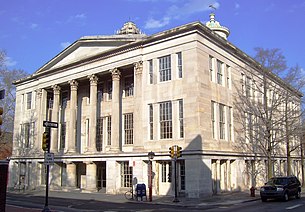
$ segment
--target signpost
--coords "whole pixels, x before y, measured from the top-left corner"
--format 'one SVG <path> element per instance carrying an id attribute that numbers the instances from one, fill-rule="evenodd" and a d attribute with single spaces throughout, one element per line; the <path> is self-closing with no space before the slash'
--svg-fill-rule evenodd
<path id="1" fill-rule="evenodd" d="M 44 212 L 49 212 L 50 210 L 48 207 L 48 200 L 49 182 L 49 165 L 53 165 L 54 163 L 54 153 L 50 153 L 50 148 L 51 144 L 50 142 L 51 128 L 58 128 L 58 124 L 57 122 L 43 121 L 43 126 L 46 127 L 46 131 L 47 135 L 45 139 L 48 139 L 48 143 L 49 141 L 47 148 L 45 149 L 44 162 L 46 166 L 46 188 L 45 205 L 43 211 Z"/>
<path id="2" fill-rule="evenodd" d="M 45 127 L 54 128 L 58 128 L 58 123 L 57 122 L 43 121 L 43 126 Z"/>

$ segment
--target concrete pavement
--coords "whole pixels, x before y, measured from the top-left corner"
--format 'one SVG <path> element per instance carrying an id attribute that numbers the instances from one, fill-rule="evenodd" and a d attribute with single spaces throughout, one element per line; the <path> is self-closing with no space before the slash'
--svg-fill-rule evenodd
<path id="1" fill-rule="evenodd" d="M 53 197 L 67 199 L 76 199 L 102 201 L 122 203 L 127 203 L 127 202 L 143 204 L 156 204 L 177 205 L 185 207 L 199 207 L 210 205 L 226 205 L 237 204 L 245 202 L 254 201 L 260 200 L 259 192 L 257 190 L 255 197 L 250 197 L 250 192 L 238 192 L 222 193 L 220 194 L 202 198 L 192 198 L 178 197 L 179 202 L 173 202 L 174 198 L 173 196 L 152 196 L 152 202 L 150 202 L 144 197 L 143 201 L 127 200 L 123 194 L 112 195 L 98 192 L 92 193 L 85 193 L 77 190 L 75 191 L 64 192 L 62 191 L 49 191 L 49 197 Z M 17 192 L 9 192 L 7 193 L 22 195 L 42 196 L 43 197 L 46 195 L 44 190 L 39 191 L 35 191 Z M 17 207 L 8 205 L 6 207 L 6 212 L 17 212 L 21 211 L 30 212 L 36 212 L 41 210 L 33 209 L 21 209 Z"/>

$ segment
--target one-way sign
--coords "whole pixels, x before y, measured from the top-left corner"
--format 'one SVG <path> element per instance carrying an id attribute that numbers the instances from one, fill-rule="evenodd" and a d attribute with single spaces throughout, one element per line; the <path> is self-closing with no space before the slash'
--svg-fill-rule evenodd
<path id="1" fill-rule="evenodd" d="M 43 121 L 43 126 L 45 127 L 54 128 L 58 128 L 58 123 L 57 122 Z"/>

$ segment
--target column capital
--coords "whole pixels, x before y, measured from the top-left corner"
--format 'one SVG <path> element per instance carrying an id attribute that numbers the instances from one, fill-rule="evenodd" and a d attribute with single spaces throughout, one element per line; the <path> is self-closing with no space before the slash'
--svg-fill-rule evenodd
<path id="1" fill-rule="evenodd" d="M 110 71 L 112 75 L 112 79 L 115 80 L 115 79 L 118 80 L 120 79 L 121 72 L 116 68 L 115 68 L 111 70 Z"/>
<path id="2" fill-rule="evenodd" d="M 71 89 L 72 90 L 77 90 L 78 84 L 78 82 L 77 81 L 73 79 L 73 80 L 68 81 L 69 85 L 70 83 Z"/>
<path id="3" fill-rule="evenodd" d="M 40 88 L 35 90 L 37 97 L 37 98 L 41 98 L 42 96 L 42 89 Z"/>
<path id="4" fill-rule="evenodd" d="M 137 75 L 138 75 L 142 74 L 143 68 L 143 61 L 140 61 L 136 62 L 132 65 L 134 65 L 135 73 Z"/>
<path id="5" fill-rule="evenodd" d="M 95 75 L 93 74 L 86 77 L 89 79 L 91 85 L 97 85 L 98 79 L 99 78 Z"/>
<path id="6" fill-rule="evenodd" d="M 55 95 L 59 95 L 60 93 L 61 87 L 59 85 L 56 84 L 51 86 L 53 89 L 53 91 Z"/>

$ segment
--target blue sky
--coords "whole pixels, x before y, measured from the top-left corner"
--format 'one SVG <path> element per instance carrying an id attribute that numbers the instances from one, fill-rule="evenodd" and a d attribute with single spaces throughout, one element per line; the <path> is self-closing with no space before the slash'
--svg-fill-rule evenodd
<path id="1" fill-rule="evenodd" d="M 289 67 L 297 64 L 305 70 L 305 0 L 183 0 L 42 0 L 2 0 L 0 10 L 0 49 L 5 50 L 8 57 L 6 63 L 9 69 L 21 69 L 31 74 L 50 60 L 60 52 L 68 45 L 83 36 L 92 35 L 111 35 L 121 28 L 126 21 L 132 20 L 145 34 L 149 35 L 194 21 L 200 21 L 204 23 L 208 21 L 211 10 L 208 6 L 212 4 L 216 7 L 216 20 L 230 29 L 229 41 L 246 53 L 253 57 L 255 47 L 270 48 L 277 48 L 281 49 Z"/>

